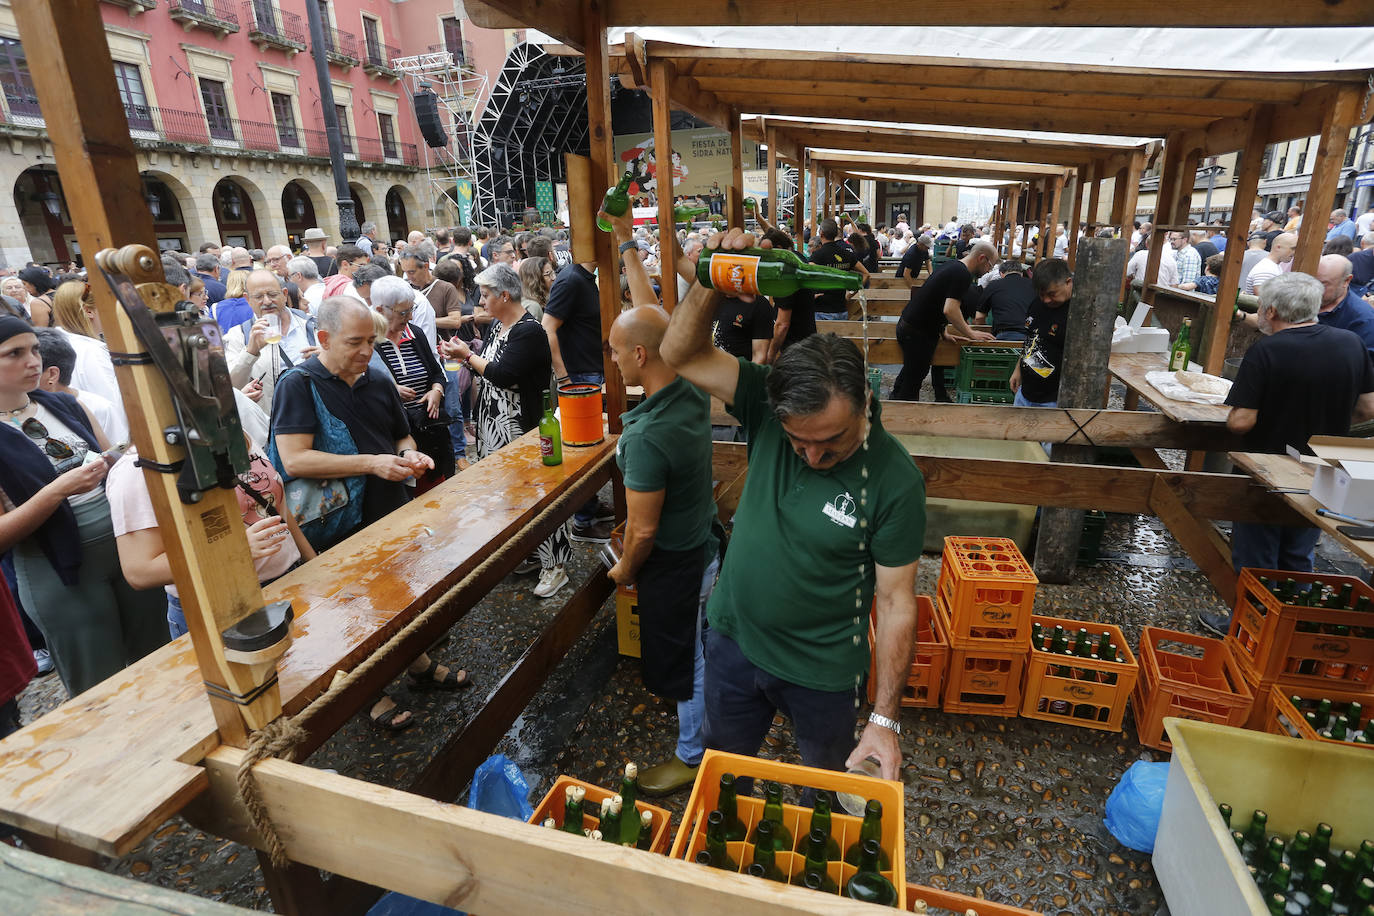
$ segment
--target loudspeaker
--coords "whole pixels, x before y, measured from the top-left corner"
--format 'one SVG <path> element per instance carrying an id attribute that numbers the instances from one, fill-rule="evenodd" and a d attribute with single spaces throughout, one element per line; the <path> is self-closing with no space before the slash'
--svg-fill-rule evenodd
<path id="1" fill-rule="evenodd" d="M 432 91 L 416 92 L 413 99 L 418 124 L 427 145 L 434 148 L 442 148 L 448 146 L 448 139 L 439 115 L 437 97 Z"/>

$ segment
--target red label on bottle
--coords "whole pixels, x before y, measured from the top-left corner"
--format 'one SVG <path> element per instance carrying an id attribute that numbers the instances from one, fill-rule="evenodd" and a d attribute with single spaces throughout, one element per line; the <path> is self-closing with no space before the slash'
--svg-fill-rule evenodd
<path id="1" fill-rule="evenodd" d="M 540 450 L 541 456 L 546 457 L 551 456 L 553 452 L 553 440 L 551 436 L 540 436 Z"/>
<path id="2" fill-rule="evenodd" d="M 710 257 L 710 279 L 712 287 L 719 291 L 736 295 L 757 295 L 759 291 L 757 284 L 758 265 L 760 260 L 758 256 L 738 254 L 728 254 L 717 252 Z"/>

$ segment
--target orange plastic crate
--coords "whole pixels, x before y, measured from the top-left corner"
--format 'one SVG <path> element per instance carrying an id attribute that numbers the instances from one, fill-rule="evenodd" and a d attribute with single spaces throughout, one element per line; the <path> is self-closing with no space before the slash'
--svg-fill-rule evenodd
<path id="1" fill-rule="evenodd" d="M 1143 628 L 1140 646 L 1140 674 L 1131 698 L 1139 739 L 1143 745 L 1170 752 L 1172 747 L 1164 733 L 1163 720 L 1167 716 L 1244 727 L 1254 702 L 1254 696 L 1239 664 L 1223 640 L 1148 626 Z M 1165 642 L 1184 644 L 1201 650 L 1200 657 L 1167 650 L 1160 645 Z"/>
<path id="2" fill-rule="evenodd" d="M 1009 905 L 994 903 L 985 899 L 908 883 L 906 887 L 906 909 L 915 912 L 916 900 L 924 900 L 930 913 L 939 915 L 945 911 L 962 916 L 969 910 L 973 910 L 981 916 L 1044 916 L 1038 912 Z"/>
<path id="3" fill-rule="evenodd" d="M 948 614 L 948 634 L 953 648 L 969 649 L 976 648 L 1005 651 L 1012 646 L 1024 649 L 1029 645 L 1031 611 L 1038 580 L 1013 541 L 1007 538 L 946 537 L 936 595 Z"/>
<path id="4" fill-rule="evenodd" d="M 1138 678 L 1139 668 L 1120 628 L 1108 624 L 1035 615 L 1031 621 L 1050 631 L 1057 625 L 1075 631 L 1084 626 L 1095 636 L 1108 631 L 1118 650 L 1118 661 L 1112 662 L 1051 654 L 1034 645 L 1029 652 L 1021 715 L 1025 717 L 1102 730 L 1120 731 L 1130 694 Z M 1085 676 L 1070 678 L 1051 673 L 1051 669 L 1065 665 Z M 1050 711 L 1061 700 L 1069 705 L 1066 712 Z M 1103 683 L 1104 675 L 1115 675 L 1115 683 Z M 1093 713 L 1088 719 L 1078 717 L 1089 710 Z"/>
<path id="5" fill-rule="evenodd" d="M 1374 717 L 1374 710 L 1366 704 L 1367 696 L 1363 694 L 1324 692 L 1319 694 L 1291 688 L 1283 684 L 1274 684 L 1267 695 L 1266 715 L 1263 724 L 1263 729 L 1273 734 L 1286 735 L 1342 746 L 1358 747 L 1374 751 L 1374 744 L 1364 745 L 1322 737 L 1307 721 L 1291 701 L 1291 696 L 1296 695 L 1301 699 L 1310 700 L 1329 699 L 1338 709 L 1354 701 L 1360 702 L 1364 707 L 1359 723 L 1351 723 L 1354 729 L 1364 728 L 1367 732 Z"/>
<path id="6" fill-rule="evenodd" d="M 951 713 L 1015 717 L 1021 709 L 1021 687 L 1029 649 L 1019 649 L 1003 652 L 977 649 L 973 650 L 951 648 L 949 670 L 947 676 L 942 705 L 943 711 Z"/>
<path id="7" fill-rule="evenodd" d="M 562 774 L 555 781 L 537 807 L 529 823 L 539 825 L 548 817 L 553 817 L 559 826 L 563 823 L 565 811 L 565 793 L 568 786 L 575 785 L 587 790 L 584 804 L 583 827 L 589 829 L 598 825 L 598 819 L 589 814 L 594 804 L 598 811 L 602 801 L 613 796 L 616 792 Z M 649 851 L 661 854 L 667 853 L 671 815 L 668 810 L 637 800 L 636 811 L 650 811 L 653 819 L 653 839 Z"/>
<path id="8" fill-rule="evenodd" d="M 930 596 L 917 596 L 918 608 L 917 641 L 909 675 L 902 691 L 901 706 L 915 708 L 938 707 L 949 655 L 949 645 Z M 871 654 L 870 674 L 867 687 L 868 700 L 871 705 L 875 701 L 877 653 L 875 649 Z M 869 635 L 870 647 L 876 647 L 876 610 L 871 617 Z"/>
<path id="9" fill-rule="evenodd" d="M 704 847 L 707 816 L 717 807 L 720 777 L 724 774 L 753 778 L 755 791 L 762 792 L 761 781 L 770 780 L 791 786 L 852 793 L 883 803 L 881 847 L 891 856 L 892 870 L 882 872 L 898 890 L 900 907 L 905 908 L 904 793 L 900 782 L 807 767 L 709 750 L 705 751 L 695 783 L 669 855 L 692 861 Z M 776 853 L 777 866 L 791 879 L 804 865 L 803 844 L 812 809 L 784 802 L 784 822 L 794 839 L 794 851 Z M 832 833 L 842 853 L 857 840 L 862 818 L 832 811 Z M 764 798 L 739 795 L 737 812 L 751 834 L 762 813 Z M 753 843 L 742 841 L 726 843 L 730 854 L 744 871 L 753 860 Z M 858 869 L 842 861 L 829 862 L 829 875 L 841 888 Z"/>
<path id="10" fill-rule="evenodd" d="M 1349 610 L 1337 610 L 1284 604 L 1258 581 L 1260 576 L 1281 580 L 1291 578 L 1304 587 L 1318 581 L 1338 588 L 1349 583 L 1353 589 L 1353 601 L 1364 595 L 1374 601 L 1374 589 L 1355 577 L 1245 568 L 1238 579 L 1237 599 L 1227 639 L 1252 683 L 1271 681 L 1320 690 L 1341 690 L 1364 693 L 1374 698 L 1374 613 Z M 1323 632 L 1302 632 L 1297 628 L 1305 623 L 1316 627 L 1347 626 L 1353 631 L 1346 637 Z"/>

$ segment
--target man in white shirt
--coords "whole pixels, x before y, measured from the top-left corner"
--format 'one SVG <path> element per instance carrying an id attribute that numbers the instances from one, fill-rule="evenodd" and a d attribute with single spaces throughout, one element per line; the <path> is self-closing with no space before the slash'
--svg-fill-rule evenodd
<path id="1" fill-rule="evenodd" d="M 1374 227 L 1374 204 L 1371 204 L 1364 213 L 1359 215 L 1356 220 L 1358 232 L 1357 239 L 1361 238 Z"/>
<path id="2" fill-rule="evenodd" d="M 118 407 L 102 395 L 76 389 L 70 385 L 78 357 L 66 334 L 55 328 L 35 328 L 34 332 L 38 338 L 43 367 L 39 382 L 41 389 L 72 395 L 96 419 L 111 446 L 128 442 L 129 432 L 122 405 Z"/>
<path id="3" fill-rule="evenodd" d="M 1162 249 L 1157 277 L 1150 281 L 1159 286 L 1175 286 L 1179 282 L 1177 264 L 1173 250 L 1167 246 Z M 1143 288 L 1147 281 L 1145 277 L 1149 253 L 1149 249 L 1145 248 L 1134 253 L 1128 263 L 1127 273 L 1132 286 Z"/>
<path id="4" fill-rule="evenodd" d="M 1185 232 L 1173 231 L 1168 233 L 1167 240 L 1174 253 L 1177 270 L 1177 278 L 1175 282 L 1167 285 L 1174 285 L 1184 283 L 1195 283 L 1201 274 L 1201 259 L 1197 251 L 1189 243 L 1189 234 Z"/>
<path id="5" fill-rule="evenodd" d="M 310 315 L 315 315 L 323 298 L 325 284 L 319 279 L 318 266 L 312 258 L 307 256 L 301 256 L 288 260 L 287 265 L 287 277 L 289 281 L 295 283 L 300 293 L 301 300 Z"/>
<path id="6" fill-rule="evenodd" d="M 1272 239 L 1271 248 L 1267 256 L 1256 263 L 1245 279 L 1242 292 L 1248 294 L 1257 294 L 1265 282 L 1289 270 L 1296 250 L 1297 237 L 1296 233 L 1282 233 Z"/>
<path id="7" fill-rule="evenodd" d="M 268 269 L 253 270 L 248 279 L 246 296 L 256 318 L 247 329 L 241 324 L 228 330 L 223 338 L 225 356 L 233 386 L 244 390 L 269 416 L 276 382 L 284 372 L 306 360 L 317 351 L 312 319 L 307 314 L 287 308 L 285 294 L 276 275 Z M 277 322 L 279 341 L 269 342 L 272 323 Z"/>

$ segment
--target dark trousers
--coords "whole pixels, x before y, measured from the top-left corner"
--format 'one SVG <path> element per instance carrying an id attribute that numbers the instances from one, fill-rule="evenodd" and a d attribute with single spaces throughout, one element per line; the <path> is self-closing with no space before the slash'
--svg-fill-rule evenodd
<path id="1" fill-rule="evenodd" d="M 1234 568 L 1238 572 L 1244 567 L 1260 569 L 1287 570 L 1309 572 L 1313 571 L 1313 553 L 1320 534 L 1319 529 L 1293 526 L 1275 526 L 1236 522 L 1232 527 L 1231 544 Z"/>
<path id="2" fill-rule="evenodd" d="M 834 692 L 818 690 L 791 683 L 760 669 L 747 659 L 736 642 L 713 628 L 704 632 L 706 717 L 705 738 L 707 747 L 736 754 L 756 756 L 777 710 L 790 717 L 804 765 L 833 770 L 844 770 L 846 760 L 855 747 L 856 689 Z M 737 781 L 740 793 L 749 794 L 752 784 L 746 787 Z"/>
<path id="3" fill-rule="evenodd" d="M 931 336 L 913 329 L 904 321 L 898 321 L 896 339 L 903 353 L 903 366 L 895 380 L 890 399 L 896 400 L 919 401 L 922 384 L 927 374 L 931 373 L 931 363 L 940 339 L 938 334 Z M 947 402 L 951 400 L 945 387 L 942 368 L 934 369 L 932 380 L 936 400 Z"/>

